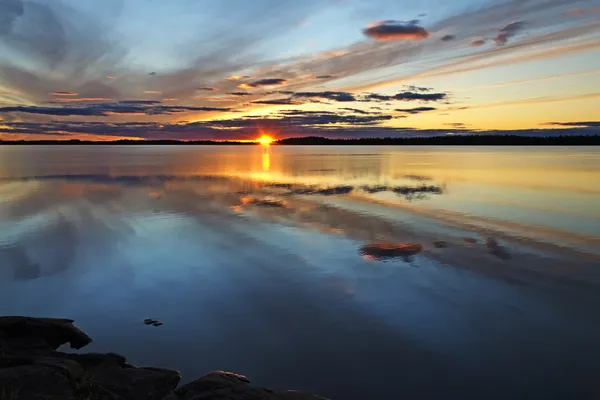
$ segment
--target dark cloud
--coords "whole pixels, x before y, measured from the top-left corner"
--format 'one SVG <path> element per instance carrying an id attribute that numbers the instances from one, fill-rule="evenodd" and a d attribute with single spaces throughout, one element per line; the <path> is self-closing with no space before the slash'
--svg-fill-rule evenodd
<path id="1" fill-rule="evenodd" d="M 250 102 L 253 104 L 274 105 L 295 105 L 300 104 L 300 103 L 293 100 L 294 99 L 287 98 L 283 98 L 281 99 L 265 100 L 261 100 Z"/>
<path id="2" fill-rule="evenodd" d="M 362 32 L 367 36 L 376 40 L 384 41 L 391 40 L 419 40 L 426 39 L 429 35 L 426 29 L 417 25 L 418 21 L 412 21 L 406 22 L 389 20 L 387 21 L 383 21 L 372 24 Z"/>
<path id="3" fill-rule="evenodd" d="M 574 127 L 583 127 L 596 128 L 600 128 L 600 121 L 576 121 L 572 122 L 551 122 L 546 124 L 546 125 L 553 126 Z"/>
<path id="4" fill-rule="evenodd" d="M 423 88 L 417 88 L 422 90 L 421 92 L 417 91 L 406 91 L 398 93 L 394 95 L 383 95 L 375 93 L 369 93 L 363 96 L 361 101 L 372 102 L 387 102 L 396 100 L 397 101 L 424 101 L 428 102 L 433 101 L 441 101 L 447 99 L 448 93 L 438 92 L 429 93 L 429 89 Z"/>
<path id="5" fill-rule="evenodd" d="M 154 115 L 179 113 L 197 111 L 209 111 L 222 112 L 229 111 L 229 108 L 206 107 L 178 106 L 167 106 L 158 101 L 142 100 L 126 100 L 114 103 L 105 103 L 57 107 L 25 106 L 14 106 L 0 107 L 0 114 L 7 113 L 22 113 L 44 115 L 67 116 L 106 116 L 114 114 L 137 114 Z"/>
<path id="6" fill-rule="evenodd" d="M 357 100 L 355 96 L 351 93 L 346 92 L 328 91 L 322 92 L 297 92 L 292 96 L 303 98 L 313 98 L 329 100 L 340 102 L 351 102 Z"/>
<path id="7" fill-rule="evenodd" d="M 439 101 L 444 100 L 448 97 L 447 93 L 421 93 L 406 91 L 407 92 L 402 92 L 395 95 L 393 97 L 394 100 L 409 101 L 427 101 L 425 102 L 434 101 Z"/>
<path id="8" fill-rule="evenodd" d="M 246 92 L 230 92 L 227 94 L 234 96 L 240 96 L 238 97 L 245 96 L 249 96 L 253 94 Z"/>
<path id="9" fill-rule="evenodd" d="M 431 107 L 415 107 L 417 108 L 403 109 L 397 109 L 394 111 L 412 114 L 420 114 L 418 113 L 433 111 L 437 110 L 437 108 Z"/>
<path id="10" fill-rule="evenodd" d="M 318 75 L 320 76 L 316 76 L 315 79 L 331 79 L 336 77 L 333 75 Z"/>
<path id="11" fill-rule="evenodd" d="M 155 76 L 158 74 L 155 72 L 151 72 L 147 74 L 150 76 Z"/>
<path id="12" fill-rule="evenodd" d="M 287 80 L 282 78 L 270 78 L 266 79 L 262 79 L 258 80 L 248 83 L 243 83 L 239 85 L 238 86 L 238 87 L 243 88 L 256 88 L 260 87 L 269 86 L 283 85 L 287 83 Z"/>
<path id="13" fill-rule="evenodd" d="M 503 45 L 507 43 L 509 39 L 513 37 L 517 34 L 524 28 L 525 24 L 523 21 L 518 21 L 510 23 L 501 29 L 497 36 L 493 39 L 497 45 Z"/>
<path id="14" fill-rule="evenodd" d="M 212 87 L 199 87 L 195 89 L 198 91 L 218 91 L 219 89 Z"/>
<path id="15" fill-rule="evenodd" d="M 457 122 L 453 123 L 446 123 L 443 125 L 459 129 L 465 129 L 468 125 L 464 123 L 460 122 Z"/>
<path id="16" fill-rule="evenodd" d="M 132 104 L 147 105 L 162 104 L 161 101 L 155 100 L 123 100 L 118 102 L 121 104 Z"/>
<path id="17" fill-rule="evenodd" d="M 353 112 L 359 114 L 365 115 L 374 114 L 373 112 L 369 112 L 367 111 L 354 108 L 341 108 L 341 110 L 344 110 Z"/>
<path id="18" fill-rule="evenodd" d="M 455 35 L 451 34 L 446 34 L 448 35 L 444 35 L 441 39 L 443 41 L 451 41 L 455 39 L 456 37 Z"/>

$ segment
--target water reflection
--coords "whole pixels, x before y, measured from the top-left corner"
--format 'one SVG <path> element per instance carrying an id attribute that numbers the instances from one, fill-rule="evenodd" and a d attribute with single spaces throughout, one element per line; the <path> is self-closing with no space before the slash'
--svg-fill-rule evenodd
<path id="1" fill-rule="evenodd" d="M 404 390 L 434 397 L 464 394 L 464 382 L 469 382 L 469 392 L 487 398 L 504 398 L 531 392 L 581 397 L 594 387 L 600 356 L 595 337 L 600 333 L 597 309 L 600 304 L 600 215 L 597 185 L 583 178 L 600 178 L 600 157 L 584 152 L 580 160 L 570 165 L 559 148 L 529 159 L 499 150 L 495 153 L 467 150 L 369 148 L 369 153 L 355 149 L 258 146 L 238 148 L 71 148 L 0 148 L 0 314 L 24 314 L 73 318 L 96 339 L 90 350 L 126 352 L 134 363 L 179 368 L 187 379 L 217 368 L 240 371 L 253 377 L 258 384 L 318 392 L 334 399 L 396 398 L 400 376 Z M 551 170 L 559 163 L 562 180 L 550 181 L 541 176 L 536 187 L 527 185 L 536 170 Z M 140 322 L 149 317 L 165 325 L 149 330 Z M 521 174 L 506 175 L 512 161 L 521 165 Z"/>

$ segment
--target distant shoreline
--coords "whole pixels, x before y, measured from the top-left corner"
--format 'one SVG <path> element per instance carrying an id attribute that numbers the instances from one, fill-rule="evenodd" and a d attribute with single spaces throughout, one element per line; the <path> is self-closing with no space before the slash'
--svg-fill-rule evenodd
<path id="1" fill-rule="evenodd" d="M 598 135 L 561 136 L 538 137 L 509 135 L 461 135 L 425 137 L 394 138 L 331 139 L 323 137 L 310 137 L 288 138 L 276 141 L 272 145 L 359 145 L 363 146 L 380 145 L 418 145 L 501 146 L 600 146 L 600 134 Z M 5 146 L 34 145 L 181 145 L 185 146 L 194 145 L 234 145 L 255 146 L 260 144 L 256 142 L 218 141 L 209 140 L 193 141 L 165 140 L 126 140 L 104 141 L 58 140 L 16 141 L 0 141 L 0 145 Z"/>

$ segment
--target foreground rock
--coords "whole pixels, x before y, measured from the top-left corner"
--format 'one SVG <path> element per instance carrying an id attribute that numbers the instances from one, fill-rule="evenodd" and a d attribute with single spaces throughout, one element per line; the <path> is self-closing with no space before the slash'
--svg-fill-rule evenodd
<path id="1" fill-rule="evenodd" d="M 72 320 L 22 317 L 0 317 L 0 398 L 14 400 L 87 399 L 126 400 L 130 399 L 183 400 L 219 399 L 236 400 L 324 400 L 320 397 L 296 392 L 275 393 L 269 390 L 248 386 L 249 380 L 243 376 L 221 371 L 213 372 L 179 388 L 180 375 L 178 371 L 156 368 L 140 368 L 128 363 L 125 357 L 113 353 L 101 354 L 97 353 L 75 354 L 56 351 L 62 344 L 69 343 L 72 348 L 78 349 L 90 343 L 92 339 L 80 329 L 74 326 Z"/>

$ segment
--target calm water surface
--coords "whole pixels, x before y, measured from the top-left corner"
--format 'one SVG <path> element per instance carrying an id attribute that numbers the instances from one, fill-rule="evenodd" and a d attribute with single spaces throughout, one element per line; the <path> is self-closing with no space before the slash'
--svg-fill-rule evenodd
<path id="1" fill-rule="evenodd" d="M 600 148 L 372 147 L 290 147 L 30 146 L 0 148 L 0 315 L 24 315 L 72 318 L 96 340 L 85 351 L 112 351 L 126 354 L 132 363 L 179 369 L 187 381 L 216 368 L 247 374 L 257 385 L 316 392 L 335 399 L 452 398 L 600 398 Z M 414 257 L 380 259 L 360 252 L 363 246 L 381 242 L 422 244 L 425 250 Z M 144 318 L 156 318 L 165 324 L 159 327 L 145 326 Z"/>

